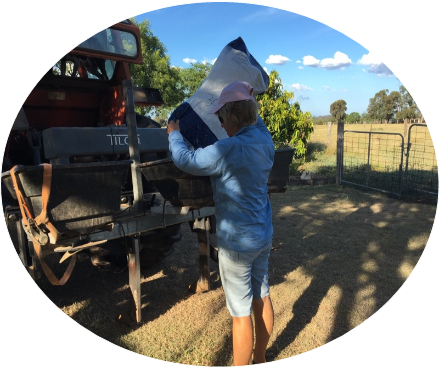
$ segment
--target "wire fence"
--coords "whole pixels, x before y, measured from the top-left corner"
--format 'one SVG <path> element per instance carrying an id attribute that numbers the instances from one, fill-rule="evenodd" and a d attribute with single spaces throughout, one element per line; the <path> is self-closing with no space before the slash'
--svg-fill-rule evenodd
<path id="1" fill-rule="evenodd" d="M 434 147 L 427 126 L 423 124 L 414 124 L 409 127 L 407 141 L 402 134 L 395 133 L 358 131 L 344 130 L 340 178 L 341 182 L 391 194 L 399 198 L 411 198 L 415 200 L 437 201 L 438 191 L 438 170 Z"/>
<path id="2" fill-rule="evenodd" d="M 419 198 L 425 198 L 429 199 L 438 195 L 438 169 L 434 146 L 427 126 L 423 124 L 414 124 L 409 129 L 406 156 L 407 157 L 402 192 L 406 197 Z"/>

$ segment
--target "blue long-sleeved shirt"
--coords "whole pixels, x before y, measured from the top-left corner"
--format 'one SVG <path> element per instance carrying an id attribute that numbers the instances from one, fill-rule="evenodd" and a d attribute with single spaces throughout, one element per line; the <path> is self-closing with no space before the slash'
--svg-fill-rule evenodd
<path id="1" fill-rule="evenodd" d="M 214 144 L 194 151 L 189 150 L 179 131 L 174 131 L 169 134 L 169 147 L 172 154 L 172 160 L 178 168 L 193 175 L 210 176 L 215 206 L 217 242 L 219 246 L 237 251 L 258 249 L 266 245 L 271 241 L 273 233 L 272 218 L 272 213 L 267 190 L 268 177 L 273 165 L 274 157 L 274 145 L 268 129 L 259 116 L 256 124 L 241 128 L 234 136 L 218 141 Z"/>

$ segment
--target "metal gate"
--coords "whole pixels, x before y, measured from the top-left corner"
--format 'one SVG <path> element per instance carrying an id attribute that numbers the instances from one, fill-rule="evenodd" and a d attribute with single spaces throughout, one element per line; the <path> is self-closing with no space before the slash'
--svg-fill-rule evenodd
<path id="1" fill-rule="evenodd" d="M 399 198 L 404 197 L 432 197 L 437 200 L 438 188 L 438 171 L 434 147 L 427 126 L 423 124 L 412 124 L 408 131 L 406 146 L 403 135 L 396 133 L 374 132 L 345 130 L 343 134 L 343 148 L 341 156 L 340 182 L 390 194 Z"/>
<path id="2" fill-rule="evenodd" d="M 428 129 L 425 124 L 413 124 L 409 129 L 406 156 L 405 174 L 402 189 L 403 194 L 407 197 L 415 197 L 419 198 L 430 197 L 438 197 L 438 169 L 434 146 Z"/>
<path id="3" fill-rule="evenodd" d="M 344 132 L 341 183 L 346 183 L 392 194 L 401 197 L 401 182 L 403 171 L 404 139 L 402 135 L 397 133 L 390 133 L 359 131 L 353 131 L 349 130 Z"/>

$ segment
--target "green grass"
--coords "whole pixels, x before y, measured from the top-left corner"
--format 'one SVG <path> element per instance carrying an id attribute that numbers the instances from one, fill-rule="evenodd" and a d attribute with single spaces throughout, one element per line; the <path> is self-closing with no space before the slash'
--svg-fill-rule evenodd
<path id="1" fill-rule="evenodd" d="M 304 159 L 296 159 L 291 166 L 291 174 L 296 175 L 304 171 L 309 172 L 313 172 L 319 175 L 327 177 L 335 177 L 336 163 L 336 152 L 337 130 L 337 126 L 333 125 L 331 129 L 331 135 L 328 141 L 328 129 L 327 125 L 320 125 L 315 127 L 307 146 L 307 152 Z"/>

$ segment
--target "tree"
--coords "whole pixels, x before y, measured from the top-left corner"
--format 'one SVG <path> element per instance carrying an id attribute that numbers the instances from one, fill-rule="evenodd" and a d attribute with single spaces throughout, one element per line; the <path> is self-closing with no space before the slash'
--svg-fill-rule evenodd
<path id="1" fill-rule="evenodd" d="M 397 112 L 400 108 L 401 97 L 399 93 L 397 91 L 393 91 L 387 96 L 385 100 L 384 113 L 384 119 L 388 122 L 394 118 Z"/>
<path id="2" fill-rule="evenodd" d="M 393 91 L 389 94 L 387 89 L 377 92 L 374 97 L 369 100 L 369 105 L 367 109 L 367 115 L 369 119 L 382 123 L 383 121 L 388 122 L 393 119 L 400 120 L 421 118 L 421 114 L 415 102 L 404 86 L 400 86 L 399 92 L 397 91 Z"/>
<path id="3" fill-rule="evenodd" d="M 269 73 L 269 85 L 266 91 L 257 97 L 260 107 L 259 113 L 269 130 L 275 143 L 290 143 L 295 149 L 295 155 L 297 158 L 305 156 L 306 151 L 306 145 L 313 130 L 314 123 L 311 114 L 308 112 L 303 113 L 298 102 L 294 102 L 294 92 L 284 91 L 282 82 L 277 71 L 274 70 Z"/>
<path id="4" fill-rule="evenodd" d="M 208 63 L 194 63 L 188 68 L 184 68 L 180 69 L 180 76 L 185 98 L 186 99 L 192 96 L 196 91 L 205 79 L 209 74 L 212 68 L 212 64 Z"/>
<path id="5" fill-rule="evenodd" d="M 374 97 L 369 100 L 369 105 L 367 109 L 367 113 L 369 118 L 374 121 L 377 121 L 382 122 L 382 120 L 386 118 L 385 112 L 385 108 L 386 100 L 389 90 L 388 92 L 387 88 L 376 93 Z"/>
<path id="6" fill-rule="evenodd" d="M 346 122 L 351 124 L 352 123 L 360 123 L 361 121 L 361 115 L 357 112 L 353 112 L 349 114 L 346 119 Z"/>
<path id="7" fill-rule="evenodd" d="M 314 125 L 322 125 L 326 124 L 331 121 L 331 117 L 330 115 L 327 115 L 323 116 L 313 116 Z"/>
<path id="8" fill-rule="evenodd" d="M 420 118 L 421 114 L 417 105 L 413 98 L 405 87 L 401 84 L 399 91 L 401 98 L 401 104 L 400 109 L 397 113 L 396 117 L 400 120 L 408 120 Z"/>
<path id="9" fill-rule="evenodd" d="M 362 113 L 361 116 L 361 122 L 365 122 L 369 121 L 368 113 L 366 111 Z"/>
<path id="10" fill-rule="evenodd" d="M 338 100 L 333 103 L 332 103 L 330 107 L 330 111 L 332 118 L 333 121 L 344 121 L 346 117 L 347 103 L 343 100 Z"/>
<path id="11" fill-rule="evenodd" d="M 134 87 L 135 86 L 149 87 L 159 89 L 164 102 L 163 108 L 157 108 L 149 107 L 143 108 L 137 107 L 137 111 L 143 115 L 156 109 L 156 115 L 160 115 L 161 109 L 169 110 L 184 100 L 184 92 L 180 85 L 181 84 L 179 69 L 171 67 L 169 57 L 166 53 L 166 48 L 150 29 L 150 25 L 147 19 L 139 24 L 133 17 L 131 21 L 138 26 L 140 30 L 143 61 L 143 65 L 133 64 L 130 65 L 130 70 Z"/>

